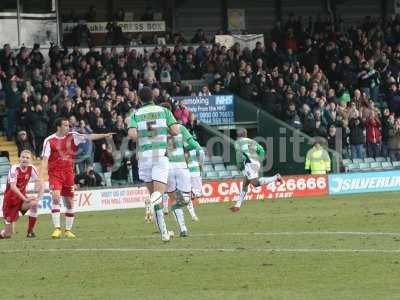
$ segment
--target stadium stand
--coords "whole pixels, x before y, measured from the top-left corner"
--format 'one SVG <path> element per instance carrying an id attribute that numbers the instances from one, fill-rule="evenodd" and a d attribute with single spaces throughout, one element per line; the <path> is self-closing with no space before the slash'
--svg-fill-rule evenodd
<path id="1" fill-rule="evenodd" d="M 136 93 L 143 85 L 153 88 L 157 103 L 168 102 L 173 108 L 175 116 L 195 134 L 199 136 L 198 126 L 192 126 L 196 119 L 187 117 L 191 112 L 175 106 L 173 97 L 197 95 L 192 85 L 184 82 L 194 81 L 204 83 L 199 94 L 217 95 L 231 93 L 238 95 L 310 136 L 321 136 L 327 139 L 328 146 L 343 156 L 342 166 L 344 171 L 396 168 L 400 155 L 400 124 L 398 68 L 400 54 L 395 46 L 398 42 L 398 27 L 400 16 L 385 20 L 367 17 L 357 26 L 345 27 L 340 19 L 334 20 L 330 17 L 305 21 L 290 12 L 287 17 L 272 28 L 264 48 L 259 42 L 254 49 L 242 48 L 237 44 L 230 48 L 216 44 L 208 46 L 204 42 L 212 42 L 214 38 L 208 34 L 210 30 L 197 30 L 191 41 L 196 42 L 196 46 L 182 44 L 183 38 L 172 49 L 162 45 L 142 54 L 126 46 L 120 53 L 115 48 L 103 47 L 100 52 L 91 47 L 87 53 L 82 53 L 79 48 L 68 49 L 53 45 L 49 50 L 48 67 L 45 57 L 33 49 L 22 47 L 14 52 L 7 44 L 0 53 L 1 92 L 4 96 L 6 107 L 6 134 L 8 140 L 17 140 L 21 131 L 27 132 L 28 142 L 19 143 L 19 150 L 29 148 L 39 155 L 43 138 L 52 132 L 54 119 L 61 116 L 70 118 L 71 129 L 81 132 L 103 132 L 110 130 L 117 133 L 116 143 L 118 147 L 126 133 L 126 118 L 141 105 Z M 221 156 L 206 155 L 204 172 L 208 178 L 236 170 L 228 166 Z M 88 162 L 95 162 L 95 168 L 102 173 L 106 171 L 99 165 L 104 141 L 94 144 L 94 156 Z M 10 161 L 15 161 L 17 157 L 13 154 Z M 131 152 L 136 145 L 130 145 Z"/>

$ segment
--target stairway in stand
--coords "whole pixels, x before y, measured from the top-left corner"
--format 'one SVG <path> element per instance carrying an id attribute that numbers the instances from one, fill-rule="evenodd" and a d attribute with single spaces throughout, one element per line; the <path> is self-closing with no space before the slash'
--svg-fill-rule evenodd
<path id="1" fill-rule="evenodd" d="M 18 150 L 17 146 L 14 141 L 7 141 L 7 140 L 5 136 L 0 136 L 0 151 L 8 151 L 10 156 L 10 163 L 13 164 L 18 163 Z"/>
<path id="2" fill-rule="evenodd" d="M 19 162 L 18 153 L 18 149 L 16 143 L 13 141 L 7 141 L 6 137 L 4 136 L 0 136 L 0 151 L 9 151 L 10 161 L 11 164 L 15 164 Z M 41 161 L 38 159 L 33 158 L 32 164 L 33 163 L 36 167 L 40 167 Z"/>

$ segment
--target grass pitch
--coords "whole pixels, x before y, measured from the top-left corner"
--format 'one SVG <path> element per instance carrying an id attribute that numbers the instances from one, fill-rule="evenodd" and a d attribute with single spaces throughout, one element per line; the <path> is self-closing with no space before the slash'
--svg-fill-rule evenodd
<path id="1" fill-rule="evenodd" d="M 22 219 L 18 224 L 16 238 L 0 241 L 0 299 L 228 299 L 400 299 L 400 198 L 398 193 L 380 193 L 375 194 L 322 198 L 306 198 L 245 202 L 239 214 L 232 214 L 228 209 L 231 204 L 209 204 L 196 207 L 201 222 L 192 223 L 187 216 L 191 236 L 184 239 L 177 237 L 168 244 L 162 243 L 153 225 L 143 223 L 143 209 L 78 214 L 74 231 L 79 237 L 75 240 L 53 240 L 49 239 L 52 229 L 50 216 L 40 216 L 36 232 L 38 237 L 34 240 L 26 240 L 25 235 L 26 220 Z M 171 215 L 166 218 L 170 229 L 178 235 L 176 224 Z"/>

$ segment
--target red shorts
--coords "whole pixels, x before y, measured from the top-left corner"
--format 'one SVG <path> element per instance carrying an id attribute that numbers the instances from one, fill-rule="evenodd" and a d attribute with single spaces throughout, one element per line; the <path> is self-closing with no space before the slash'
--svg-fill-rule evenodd
<path id="1" fill-rule="evenodd" d="M 15 222 L 18 220 L 20 211 L 23 215 L 27 211 L 22 211 L 22 209 L 23 201 L 17 197 L 11 196 L 5 196 L 3 202 L 3 209 L 2 207 L 3 213 L 3 217 L 6 222 L 10 223 Z"/>
<path id="2" fill-rule="evenodd" d="M 49 186 L 51 191 L 60 191 L 61 196 L 68 197 L 73 197 L 74 195 L 74 191 L 75 177 L 73 172 L 59 170 L 61 171 L 53 172 L 49 173 Z"/>

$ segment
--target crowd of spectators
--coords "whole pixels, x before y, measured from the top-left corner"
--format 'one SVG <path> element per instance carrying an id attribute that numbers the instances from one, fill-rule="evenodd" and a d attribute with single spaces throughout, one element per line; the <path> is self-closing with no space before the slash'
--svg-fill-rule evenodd
<path id="1" fill-rule="evenodd" d="M 54 120 L 60 116 L 69 118 L 72 130 L 86 133 L 115 132 L 114 144 L 119 149 L 126 134 L 127 118 L 142 105 L 136 93 L 143 86 L 152 87 L 156 103 L 169 103 L 176 118 L 196 135 L 200 135 L 196 118 L 184 105 L 182 101 L 172 101 L 177 96 L 237 94 L 311 136 L 321 136 L 327 138 L 330 148 L 336 148 L 340 139 L 344 157 L 361 158 L 367 156 L 389 156 L 396 160 L 400 159 L 400 75 L 400 15 L 386 21 L 380 19 L 366 18 L 362 24 L 343 30 L 340 22 L 334 22 L 328 17 L 306 22 L 291 15 L 286 22 L 278 22 L 271 32 L 270 38 L 265 47 L 259 42 L 255 49 L 242 48 L 237 43 L 231 48 L 215 44 L 207 45 L 207 38 L 200 29 L 192 39 L 198 43 L 198 47 L 186 47 L 180 41 L 172 48 L 160 46 L 149 52 L 139 53 L 136 49 L 126 47 L 119 53 L 116 48 L 104 47 L 99 51 L 92 47 L 84 55 L 77 46 L 69 51 L 54 45 L 50 48 L 48 65 L 37 45 L 32 51 L 24 47 L 15 52 L 6 44 L 0 54 L 0 67 L 1 89 L 5 92 L 7 112 L 7 138 L 16 140 L 20 150 L 27 148 L 32 150 L 39 156 L 44 138 L 54 131 Z M 124 155 L 116 159 L 104 141 L 95 142 L 93 151 L 85 145 L 81 152 L 82 171 L 94 161 L 101 163 L 105 172 L 119 161 L 120 165 L 113 173 L 114 181 L 125 180 L 124 170 L 133 169 L 134 159 Z M 201 78 L 206 83 L 197 94 L 191 85 L 183 82 Z"/>

